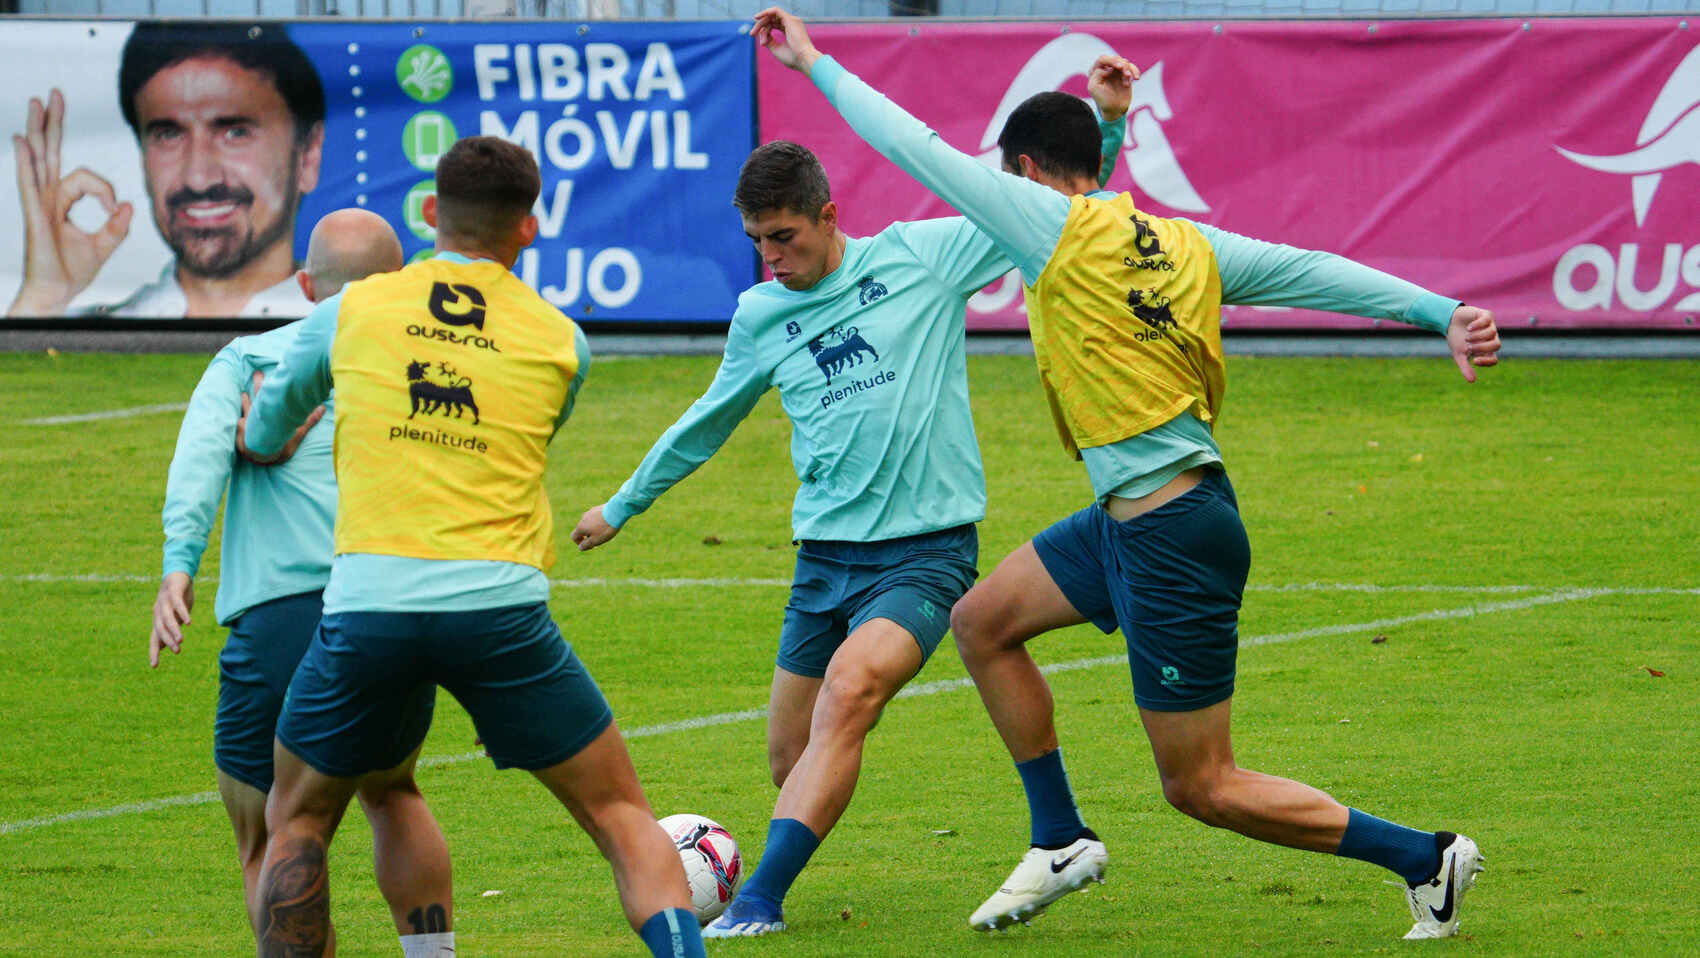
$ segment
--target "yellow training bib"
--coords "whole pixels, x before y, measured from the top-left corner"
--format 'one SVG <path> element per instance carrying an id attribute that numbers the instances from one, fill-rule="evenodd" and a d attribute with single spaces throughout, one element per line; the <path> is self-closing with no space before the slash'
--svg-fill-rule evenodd
<path id="1" fill-rule="evenodd" d="M 1197 227 L 1185 221 L 1152 217 L 1137 210 L 1125 192 L 1110 200 L 1075 196 L 1057 247 L 1037 281 L 1026 289 L 1029 324 L 1041 379 L 1065 448 L 1078 459 L 1080 448 L 1106 445 L 1139 434 L 1189 411 L 1208 424 L 1215 419 L 1225 387 L 1220 330 L 1221 286 L 1213 249 Z"/>
<path id="2" fill-rule="evenodd" d="M 499 263 L 436 258 L 350 284 L 343 292 L 330 359 L 337 400 L 335 455 L 339 494 L 334 540 L 336 553 L 370 553 L 432 559 L 502 560 L 547 570 L 554 561 L 551 509 L 543 486 L 547 444 L 558 426 L 570 384 L 579 367 L 574 324 Z"/>

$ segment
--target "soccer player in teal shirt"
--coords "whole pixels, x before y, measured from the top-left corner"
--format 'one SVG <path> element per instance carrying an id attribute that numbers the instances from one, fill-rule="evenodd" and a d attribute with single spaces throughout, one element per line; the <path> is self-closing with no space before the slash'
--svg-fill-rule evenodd
<path id="1" fill-rule="evenodd" d="M 969 919 L 983 931 L 1031 920 L 1058 898 L 1103 875 L 1105 846 L 1082 822 L 1061 763 L 1050 691 L 1024 644 L 1050 629 L 1086 622 L 1125 633 L 1140 712 L 1168 800 L 1194 818 L 1265 841 L 1353 857 L 1385 866 L 1402 877 L 1415 923 L 1407 938 L 1445 937 L 1457 933 L 1457 903 L 1480 869 L 1480 851 L 1463 835 L 1417 831 L 1347 808 L 1310 786 L 1241 768 L 1234 763 L 1229 731 L 1239 605 L 1249 564 L 1249 545 L 1208 424 L 1183 403 L 1177 416 L 1137 397 L 1083 399 L 1085 384 L 1046 381 L 1050 401 L 1086 464 L 1096 501 L 1018 549 L 953 608 L 952 624 L 962 656 L 1020 772 L 1032 816 L 1031 848 L 1003 885 Z M 752 35 L 785 65 L 810 76 L 858 135 L 968 217 L 1007 252 L 1023 274 L 1037 347 L 1041 320 L 1074 332 L 1083 302 L 1116 306 L 1092 328 L 1117 331 L 1088 354 L 1080 342 L 1045 337 L 1050 362 L 1109 381 L 1149 375 L 1153 396 L 1208 394 L 1211 414 L 1220 398 L 1221 342 L 1209 295 L 1194 298 L 1200 313 L 1178 318 L 1139 287 L 1158 260 L 1186 281 L 1167 288 L 1196 297 L 1194 278 L 1215 271 L 1222 302 L 1300 306 L 1392 318 L 1443 333 L 1463 377 L 1496 362 L 1499 340 L 1490 314 L 1330 254 L 1263 243 L 1186 221 L 1160 221 L 1155 228 L 1185 252 L 1178 263 L 1155 240 L 1154 217 L 1121 219 L 1131 203 L 1093 189 L 1077 103 L 1057 93 L 1039 93 L 1014 111 L 1003 132 L 1004 173 L 991 170 L 945 144 L 934 133 L 813 47 L 800 20 L 775 8 L 757 15 Z M 1118 434 L 1112 418 L 1125 412 L 1157 425 Z M 1189 363 L 1135 344 L 1154 340 L 1185 351 Z M 1066 242 L 1069 253 L 1057 271 L 1050 268 Z M 1108 231 L 1107 211 L 1121 233 Z"/>
<path id="2" fill-rule="evenodd" d="M 236 338 L 215 356 L 192 394 L 170 466 L 164 508 L 164 573 L 153 612 L 149 665 L 157 667 L 162 648 L 179 654 L 193 604 L 192 584 L 223 497 L 226 501 L 215 619 L 231 631 L 219 659 L 220 685 L 214 735 L 214 756 L 219 792 L 235 831 L 250 923 L 256 923 L 255 889 L 266 846 L 265 803 L 273 781 L 273 737 L 286 688 L 320 620 L 323 592 L 330 573 L 336 493 L 329 403 L 312 413 L 291 438 L 282 463 L 261 466 L 237 457 L 236 437 L 255 382 L 274 369 L 301 332 L 304 320 L 262 334 Z M 427 895 L 447 898 L 450 871 L 446 844 L 424 798 L 412 787 L 383 792 L 362 791 L 361 802 L 372 822 L 381 890 L 389 900 L 404 900 L 423 884 Z M 314 227 L 298 282 L 310 302 L 334 296 L 346 282 L 402 267 L 403 251 L 390 225 L 372 212 L 349 208 L 328 214 Z M 418 850 L 399 860 L 395 836 L 412 835 Z M 393 914 L 400 932 L 405 914 Z M 403 933 L 404 950 L 414 943 Z"/>
<path id="3" fill-rule="evenodd" d="M 850 238 L 840 231 L 825 172 L 813 154 L 797 144 L 775 141 L 755 150 L 742 169 L 734 200 L 746 232 L 775 278 L 741 295 L 719 370 L 707 392 L 657 441 L 629 480 L 607 503 L 589 510 L 572 534 L 582 550 L 597 547 L 710 457 L 772 387 L 793 426 L 791 449 L 799 485 L 791 518 L 799 553 L 771 689 L 768 742 L 771 777 L 780 790 L 760 864 L 725 913 L 705 930 L 705 937 L 753 936 L 784 930 L 782 902 L 793 881 L 849 804 L 860 768 L 864 738 L 891 697 L 921 669 L 947 631 L 949 608 L 975 581 L 978 522 L 985 514 L 985 485 L 967 391 L 964 323 L 967 298 L 1010 269 L 1009 259 L 962 217 L 895 224 L 868 238 Z M 1103 58 L 1090 68 L 1089 85 L 1103 115 L 1099 173 L 1106 179 L 1121 141 L 1128 96 L 1104 84 L 1119 58 Z"/>

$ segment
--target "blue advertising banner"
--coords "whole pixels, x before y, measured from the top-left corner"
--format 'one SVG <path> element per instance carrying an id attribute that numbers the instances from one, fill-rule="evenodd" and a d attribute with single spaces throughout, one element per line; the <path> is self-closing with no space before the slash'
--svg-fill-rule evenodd
<path id="1" fill-rule="evenodd" d="M 739 168 L 755 141 L 753 46 L 738 23 L 57 23 L 15 23 L 0 40 L 0 117 L 22 126 L 0 143 L 17 171 L 18 192 L 0 188 L 0 233 L 24 239 L 13 256 L 0 255 L 0 297 L 10 318 L 294 318 L 308 308 L 291 277 L 315 221 L 334 209 L 360 205 L 391 221 L 410 257 L 428 255 L 435 237 L 420 212 L 437 160 L 456 138 L 486 133 L 520 143 L 537 157 L 542 173 L 538 238 L 514 267 L 519 276 L 574 319 L 601 323 L 726 322 L 758 268 L 730 202 Z"/>

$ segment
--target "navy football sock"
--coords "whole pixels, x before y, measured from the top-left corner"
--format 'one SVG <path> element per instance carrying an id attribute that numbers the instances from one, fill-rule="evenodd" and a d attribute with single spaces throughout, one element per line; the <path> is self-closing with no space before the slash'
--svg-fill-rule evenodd
<path id="1" fill-rule="evenodd" d="M 1430 880 L 1438 870 L 1441 857 L 1434 833 L 1416 830 L 1377 818 L 1354 808 L 1349 810 L 1348 824 L 1336 854 L 1381 865 L 1397 873 L 1410 885 Z"/>
<path id="2" fill-rule="evenodd" d="M 685 909 L 666 909 L 651 916 L 640 929 L 640 936 L 655 958 L 704 958 L 706 953 L 697 919 L 694 914 Z"/>
<path id="3" fill-rule="evenodd" d="M 1059 748 L 1037 758 L 1016 764 L 1028 800 L 1031 824 L 1031 844 L 1044 848 L 1059 848 L 1070 844 L 1087 831 L 1075 802 Z"/>
<path id="4" fill-rule="evenodd" d="M 758 866 L 740 893 L 738 897 L 757 897 L 772 905 L 777 912 L 798 875 L 820 844 L 820 839 L 802 821 L 788 819 L 773 819 L 770 823 L 766 845 Z"/>

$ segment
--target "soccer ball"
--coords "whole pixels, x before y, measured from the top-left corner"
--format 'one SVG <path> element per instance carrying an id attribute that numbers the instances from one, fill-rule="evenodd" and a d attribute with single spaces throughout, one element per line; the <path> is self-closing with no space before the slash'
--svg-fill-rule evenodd
<path id="1" fill-rule="evenodd" d="M 692 898 L 692 906 L 700 924 L 706 925 L 720 915 L 732 901 L 741 876 L 741 858 L 738 844 L 726 829 L 707 817 L 693 814 L 675 814 L 662 819 L 660 823 L 679 851 Z"/>

